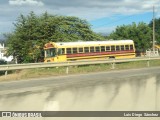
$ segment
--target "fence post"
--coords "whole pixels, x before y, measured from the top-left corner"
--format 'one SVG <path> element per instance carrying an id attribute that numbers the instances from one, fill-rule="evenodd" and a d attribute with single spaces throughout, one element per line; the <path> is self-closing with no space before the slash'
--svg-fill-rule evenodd
<path id="1" fill-rule="evenodd" d="M 5 71 L 5 79 L 6 79 L 8 72 L 9 71 Z"/>
<path id="2" fill-rule="evenodd" d="M 6 70 L 5 73 L 5 80 L 7 77 L 8 71 Z M 7 65 L 7 69 L 9 68 Z"/>
<path id="3" fill-rule="evenodd" d="M 69 67 L 68 65 L 66 69 L 66 74 L 70 73 L 69 72 Z M 69 61 L 68 64 L 69 65 Z"/>
<path id="4" fill-rule="evenodd" d="M 147 61 L 147 67 L 151 66 L 150 65 L 150 63 L 148 59 Z"/>
<path id="5" fill-rule="evenodd" d="M 111 69 L 115 69 L 115 60 L 113 60 L 113 62 L 111 64 Z"/>

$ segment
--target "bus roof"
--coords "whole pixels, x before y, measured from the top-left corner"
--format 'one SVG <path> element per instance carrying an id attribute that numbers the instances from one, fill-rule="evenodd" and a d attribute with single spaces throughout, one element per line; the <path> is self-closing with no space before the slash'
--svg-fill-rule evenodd
<path id="1" fill-rule="evenodd" d="M 133 44 L 133 40 L 110 40 L 106 41 L 84 41 L 70 42 L 56 42 L 55 45 L 60 46 L 86 46 L 84 45 L 88 46 L 89 45 L 90 46 L 95 45 L 99 45 L 114 44 Z"/>

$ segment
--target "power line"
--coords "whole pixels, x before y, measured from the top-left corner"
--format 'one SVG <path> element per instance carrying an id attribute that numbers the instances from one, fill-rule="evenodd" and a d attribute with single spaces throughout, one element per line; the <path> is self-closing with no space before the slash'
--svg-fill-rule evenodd
<path id="1" fill-rule="evenodd" d="M 129 16 L 116 20 L 117 21 L 113 21 L 100 25 L 93 28 L 96 28 L 101 27 L 112 24 L 118 22 L 125 20 L 134 16 L 136 15 L 131 15 L 133 16 Z"/>
<path id="2" fill-rule="evenodd" d="M 121 21 L 126 20 L 132 17 L 135 17 L 139 14 L 134 14 L 136 15 L 132 15 L 124 17 L 114 21 L 111 21 L 107 23 L 99 25 L 94 26 L 93 28 L 98 28 L 112 24 L 117 23 Z M 147 13 L 148 13 L 148 12 L 147 11 Z M 150 13 L 150 12 L 149 11 L 149 13 Z M 152 18 L 151 19 L 152 21 Z"/>

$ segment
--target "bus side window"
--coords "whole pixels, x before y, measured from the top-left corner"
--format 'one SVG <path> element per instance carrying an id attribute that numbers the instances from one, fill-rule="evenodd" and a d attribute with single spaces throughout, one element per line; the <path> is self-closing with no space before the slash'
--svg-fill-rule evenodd
<path id="1" fill-rule="evenodd" d="M 90 47 L 90 52 L 94 52 L 94 47 Z"/>
<path id="2" fill-rule="evenodd" d="M 115 46 L 111 46 L 111 51 L 115 51 Z"/>
<path id="3" fill-rule="evenodd" d="M 72 52 L 71 53 L 71 48 L 67 48 L 67 54 L 71 54 Z"/>
<path id="4" fill-rule="evenodd" d="M 73 48 L 73 53 L 77 53 L 77 51 L 78 53 L 77 48 Z"/>
<path id="5" fill-rule="evenodd" d="M 106 51 L 110 51 L 110 46 L 106 46 Z"/>
<path id="6" fill-rule="evenodd" d="M 125 50 L 129 50 L 129 45 L 125 45 Z"/>
<path id="7" fill-rule="evenodd" d="M 125 50 L 124 49 L 124 45 L 121 45 L 121 51 Z"/>
<path id="8" fill-rule="evenodd" d="M 83 47 L 79 48 L 79 53 L 83 53 L 83 48 L 81 48 Z"/>
<path id="9" fill-rule="evenodd" d="M 58 55 L 61 55 L 62 53 L 62 48 L 58 48 Z"/>
<path id="10" fill-rule="evenodd" d="M 130 50 L 133 50 L 133 45 L 130 45 Z"/>
<path id="11" fill-rule="evenodd" d="M 100 47 L 98 46 L 95 47 L 96 52 L 100 52 Z"/>
<path id="12" fill-rule="evenodd" d="M 62 54 L 65 54 L 65 48 L 62 48 Z"/>
<path id="13" fill-rule="evenodd" d="M 85 53 L 89 53 L 89 47 L 84 47 L 84 51 Z"/>
<path id="14" fill-rule="evenodd" d="M 105 52 L 105 46 L 101 46 L 101 52 Z"/>
<path id="15" fill-rule="evenodd" d="M 120 51 L 120 46 L 116 46 L 116 51 Z"/>

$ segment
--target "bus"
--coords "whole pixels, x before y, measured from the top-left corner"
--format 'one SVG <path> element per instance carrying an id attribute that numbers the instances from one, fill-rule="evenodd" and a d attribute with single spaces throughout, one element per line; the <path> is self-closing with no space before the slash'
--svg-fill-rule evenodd
<path id="1" fill-rule="evenodd" d="M 45 56 L 44 58 L 44 62 L 61 62 L 78 60 L 97 59 L 108 59 L 113 58 L 111 59 L 129 58 L 134 58 L 135 56 L 135 48 L 133 40 L 109 40 L 107 41 L 87 41 L 69 42 L 50 42 L 45 44 L 44 47 L 44 52 Z"/>

